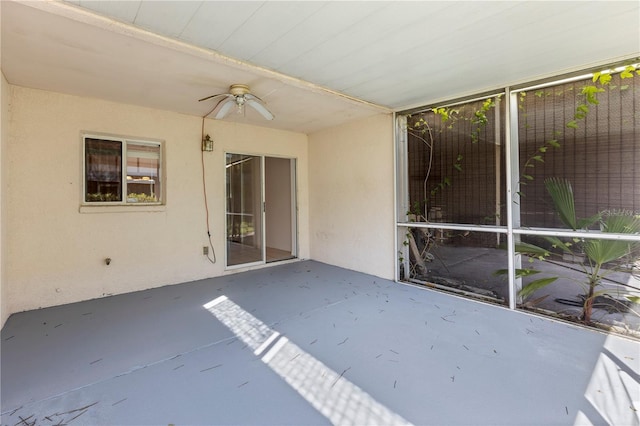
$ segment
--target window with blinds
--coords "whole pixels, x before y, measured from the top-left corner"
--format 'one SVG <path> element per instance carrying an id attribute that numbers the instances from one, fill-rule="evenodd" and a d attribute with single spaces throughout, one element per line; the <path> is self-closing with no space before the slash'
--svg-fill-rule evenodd
<path id="1" fill-rule="evenodd" d="M 84 203 L 121 204 L 158 204 L 162 202 L 161 163 L 161 146 L 160 142 L 136 141 L 107 137 L 98 137 L 85 135 L 83 139 L 84 155 Z"/>

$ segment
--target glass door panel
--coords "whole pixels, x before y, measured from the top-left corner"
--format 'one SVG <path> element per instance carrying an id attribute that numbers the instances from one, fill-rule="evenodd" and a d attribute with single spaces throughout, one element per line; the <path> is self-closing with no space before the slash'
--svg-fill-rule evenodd
<path id="1" fill-rule="evenodd" d="M 295 160 L 286 158 L 265 157 L 265 223 L 266 263 L 292 259 L 297 256 L 296 243 L 297 227 L 295 205 Z"/>
<path id="2" fill-rule="evenodd" d="M 226 182 L 227 192 L 226 196 L 227 254 L 227 266 L 260 262 L 264 260 L 263 246 L 262 195 L 262 180 L 261 157 L 238 154 L 226 154 Z"/>

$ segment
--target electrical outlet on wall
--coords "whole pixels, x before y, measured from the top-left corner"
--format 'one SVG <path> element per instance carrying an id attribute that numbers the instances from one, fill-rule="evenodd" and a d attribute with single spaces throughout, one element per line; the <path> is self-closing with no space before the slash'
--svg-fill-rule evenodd
<path id="1" fill-rule="evenodd" d="M 209 253 L 209 247 L 207 246 L 203 246 L 202 251 L 203 255 L 208 255 Z"/>

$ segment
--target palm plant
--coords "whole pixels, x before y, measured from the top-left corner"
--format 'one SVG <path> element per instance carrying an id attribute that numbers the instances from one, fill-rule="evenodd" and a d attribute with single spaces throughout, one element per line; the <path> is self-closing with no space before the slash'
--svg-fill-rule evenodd
<path id="1" fill-rule="evenodd" d="M 593 305 L 595 298 L 607 293 L 608 289 L 596 290 L 601 284 L 604 276 L 611 271 L 603 267 L 612 262 L 619 263 L 640 248 L 640 242 L 634 241 L 609 240 L 601 239 L 575 239 L 571 242 L 564 242 L 557 237 L 544 237 L 554 247 L 572 256 L 583 254 L 585 258 L 583 269 L 587 279 L 582 283 L 585 289 L 584 303 L 581 318 L 585 323 L 590 323 Z M 599 213 L 592 217 L 580 219 L 576 217 L 573 190 L 569 181 L 565 179 L 549 178 L 545 180 L 545 186 L 552 199 L 555 210 L 563 224 L 575 231 L 579 229 L 585 230 L 598 223 L 602 233 L 633 234 L 640 234 L 640 216 L 634 215 L 630 212 L 622 211 L 611 214 Z M 516 245 L 516 250 L 521 253 L 544 259 L 552 254 L 547 250 L 532 244 L 522 243 Z M 556 281 L 558 277 L 549 277 L 532 281 L 519 292 L 520 297 L 527 297 L 537 290 Z M 529 269 L 516 271 L 518 276 L 532 275 L 541 272 Z"/>

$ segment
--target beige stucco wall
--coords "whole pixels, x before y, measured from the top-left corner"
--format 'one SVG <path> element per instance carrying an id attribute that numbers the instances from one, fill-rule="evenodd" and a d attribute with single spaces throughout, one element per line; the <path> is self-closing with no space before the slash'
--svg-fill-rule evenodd
<path id="1" fill-rule="evenodd" d="M 0 83 L 0 328 L 4 325 L 10 313 L 8 303 L 8 286 L 6 262 L 7 249 L 6 242 L 7 229 L 6 222 L 7 215 L 5 213 L 6 200 L 7 170 L 6 152 L 7 150 L 8 132 L 9 86 L 4 76 L 0 71 L 1 82 Z"/>
<path id="2" fill-rule="evenodd" d="M 316 260 L 390 279 L 394 277 L 394 243 L 393 140 L 393 123 L 391 115 L 378 115 L 374 117 L 309 135 L 309 176 L 311 257 Z"/>
<path id="3" fill-rule="evenodd" d="M 308 159 L 306 135 L 206 119 L 205 130 L 215 141 L 215 150 L 204 154 L 212 236 L 219 263 L 212 266 L 202 254 L 202 247 L 207 244 L 203 196 L 200 142 L 201 138 L 201 118 L 145 108 L 18 87 L 10 85 L 11 108 L 8 146 L 3 150 L 2 161 L 9 164 L 7 177 L 10 189 L 2 192 L 6 205 L 8 235 L 3 244 L 6 255 L 8 309 L 13 312 L 66 303 L 224 274 L 224 192 L 224 151 L 293 157 L 297 159 L 298 169 L 299 245 L 301 258 L 309 258 L 308 219 Z M 82 131 L 165 140 L 166 176 L 166 207 L 160 211 L 110 212 L 79 212 L 82 189 Z M 113 260 L 108 267 L 104 261 L 107 256 Z"/>

